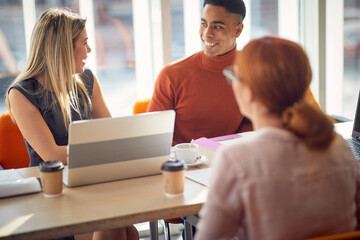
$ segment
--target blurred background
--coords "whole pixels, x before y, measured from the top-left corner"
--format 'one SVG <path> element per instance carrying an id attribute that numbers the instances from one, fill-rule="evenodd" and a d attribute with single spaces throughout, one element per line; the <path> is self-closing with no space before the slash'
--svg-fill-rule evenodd
<path id="1" fill-rule="evenodd" d="M 200 25 L 202 0 L 6 0 L 0 0 L 0 114 L 7 111 L 4 101 L 4 96 L 11 81 L 24 66 L 26 61 L 30 35 L 37 17 L 46 9 L 52 7 L 67 7 L 88 18 L 87 26 L 93 59 L 87 62 L 87 67 L 91 68 L 97 75 L 103 88 L 105 99 L 113 116 L 131 115 L 135 100 L 150 96 L 157 74 L 164 65 L 170 62 L 187 56 L 201 49 L 201 46 L 197 30 Z M 353 119 L 360 84 L 360 0 L 333 0 L 329 1 L 315 0 L 245 0 L 248 11 L 243 34 L 239 37 L 238 50 L 251 39 L 267 35 L 287 37 L 304 45 L 312 59 L 312 65 L 315 77 L 312 89 L 325 110 L 329 113 Z M 306 40 L 314 38 L 314 43 L 319 36 L 326 36 L 325 42 L 319 41 L 318 48 L 326 44 L 325 58 L 313 58 L 313 54 L 312 41 Z M 322 7 L 326 9 L 325 24 L 326 33 L 321 33 L 324 26 L 317 23 L 323 16 L 319 13 Z M 325 80 L 317 76 L 322 66 L 326 68 Z M 308 30 L 313 25 L 318 26 L 317 30 Z M 310 12 L 314 8 L 319 10 L 314 14 Z M 160 34 L 160 41 L 155 37 Z M 289 26 L 289 22 L 294 24 Z"/>

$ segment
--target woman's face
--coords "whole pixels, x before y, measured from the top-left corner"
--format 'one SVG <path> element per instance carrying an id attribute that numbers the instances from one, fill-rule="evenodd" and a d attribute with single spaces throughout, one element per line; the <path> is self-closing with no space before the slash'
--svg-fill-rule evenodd
<path id="1" fill-rule="evenodd" d="M 84 28 L 77 38 L 76 39 L 74 43 L 74 53 L 76 69 L 76 73 L 83 73 L 84 71 L 85 61 L 87 58 L 87 54 L 91 52 L 91 49 L 87 42 L 88 40 L 86 29 Z"/>

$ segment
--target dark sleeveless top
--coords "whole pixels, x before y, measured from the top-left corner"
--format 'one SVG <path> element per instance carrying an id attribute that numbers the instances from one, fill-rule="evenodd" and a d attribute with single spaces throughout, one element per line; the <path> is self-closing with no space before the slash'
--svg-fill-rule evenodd
<path id="1" fill-rule="evenodd" d="M 32 104 L 36 106 L 42 115 L 54 138 L 57 145 L 68 145 L 68 131 L 65 126 L 61 112 L 59 103 L 57 101 L 55 107 L 51 107 L 47 99 L 55 97 L 55 94 L 46 90 L 40 93 L 35 95 L 30 93 L 37 92 L 41 87 L 38 81 L 34 78 L 29 79 L 16 83 L 9 89 L 14 88 L 21 92 Z M 81 120 L 86 119 L 90 119 L 91 116 L 90 109 L 85 113 L 84 106 L 84 102 L 79 92 L 78 95 L 78 99 L 80 107 L 80 114 L 71 107 L 71 121 Z M 80 76 L 83 81 L 88 93 L 89 97 L 91 98 L 93 90 L 94 80 L 92 72 L 87 68 Z M 42 159 L 25 139 L 24 139 L 30 158 L 30 166 L 37 166 L 43 161 Z M 23 90 L 26 89 L 27 91 Z"/>

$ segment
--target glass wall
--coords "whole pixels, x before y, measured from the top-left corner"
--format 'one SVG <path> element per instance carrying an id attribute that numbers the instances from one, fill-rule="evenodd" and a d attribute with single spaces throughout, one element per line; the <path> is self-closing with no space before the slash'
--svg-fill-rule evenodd
<path id="1" fill-rule="evenodd" d="M 172 60 L 176 60 L 185 56 L 184 35 L 184 29 L 183 8 L 183 0 L 170 0 L 171 13 L 172 45 Z"/>
<path id="2" fill-rule="evenodd" d="M 92 0 L 93 8 L 90 8 L 94 18 L 94 43 L 92 47 L 95 60 L 96 73 L 98 76 L 104 92 L 105 99 L 113 116 L 127 115 L 132 114 L 132 106 L 136 100 L 140 85 L 136 83 L 135 64 L 133 0 Z M 23 4 L 33 3 L 35 7 L 34 16 L 38 17 L 41 12 L 50 7 L 67 7 L 77 12 L 81 11 L 82 3 L 88 4 L 88 1 L 72 0 L 0 0 L 0 7 L 0 114 L 6 111 L 4 103 L 4 95 L 12 75 L 16 75 L 24 67 L 26 60 L 26 47 L 29 27 L 28 22 L 23 20 L 28 10 L 23 12 Z M 333 0 L 344 2 L 344 23 L 343 28 L 344 50 L 344 70 L 342 82 L 342 108 L 334 114 L 353 119 L 360 83 L 360 0 Z M 279 20 L 280 15 L 287 19 L 291 16 L 284 10 L 284 3 L 288 5 L 290 1 L 270 0 L 245 0 L 248 10 L 245 27 L 240 39 L 246 43 L 251 39 L 267 35 L 283 35 L 284 29 L 284 21 Z M 170 4 L 171 24 L 171 42 L 172 60 L 176 60 L 185 56 L 186 42 L 184 38 L 184 12 L 184 0 L 169 0 Z M 199 41 L 198 31 L 191 32 L 191 41 Z M 191 22 L 192 26 L 199 26 L 200 20 L 195 18 Z M 301 1 L 291 0 L 291 6 L 300 6 Z M 194 1 L 194 4 L 202 3 L 202 0 Z M 327 43 L 331 42 L 332 38 L 327 37 Z M 332 85 L 330 80 L 326 85 Z M 314 1 L 307 1 L 310 5 Z M 83 13 L 86 17 L 89 12 Z M 295 26 L 299 28 L 304 26 Z"/>
<path id="3" fill-rule="evenodd" d="M 58 7 L 66 7 L 71 9 L 76 12 L 80 11 L 79 10 L 79 4 L 78 0 L 37 0 L 36 2 L 35 0 L 36 17 L 39 17 L 42 12 L 49 8 Z"/>
<path id="4" fill-rule="evenodd" d="M 267 35 L 278 35 L 278 0 L 252 0 L 251 3 L 251 38 L 256 38 L 261 37 Z"/>
<path id="5" fill-rule="evenodd" d="M 343 90 L 343 112 L 338 114 L 354 120 L 356 105 L 360 88 L 360 0 L 344 0 L 344 67 Z"/>
<path id="6" fill-rule="evenodd" d="M 113 116 L 127 115 L 132 114 L 132 107 L 136 99 L 136 84 L 134 50 L 133 17 L 132 0 L 98 0 L 93 2 L 93 6 L 95 37 L 95 46 L 91 46 L 94 51 L 92 54 L 96 54 L 96 73 L 104 92 L 105 100 L 108 105 Z M 5 91 L 13 77 L 24 67 L 26 60 L 26 50 L 23 5 L 23 1 L 19 0 L 1 0 L 0 5 L 0 91 L 1 96 L 0 107 L 0 114 L 6 111 L 4 100 Z M 172 43 L 172 58 L 175 60 L 184 57 L 184 35 L 183 12 L 183 0 L 170 0 L 171 11 Z M 76 12 L 79 12 L 79 0 L 27 0 L 35 5 L 35 12 L 36 18 L 46 9 L 52 7 L 66 7 L 71 9 Z"/>
<path id="7" fill-rule="evenodd" d="M 113 116 L 132 115 L 132 107 L 136 100 L 137 96 L 134 51 L 134 37 L 132 0 L 103 0 L 101 1 L 94 1 L 95 30 L 96 36 L 97 73 L 104 92 L 105 99 Z M 172 40 L 172 56 L 173 60 L 184 57 L 183 16 L 183 8 L 182 0 L 170 0 L 171 14 Z"/>
<path id="8" fill-rule="evenodd" d="M 0 4 L 0 74 L 13 73 L 17 73 L 19 69 L 23 68 L 26 57 L 24 27 L 23 10 L 21 1 L 1 1 Z"/>
<path id="9" fill-rule="evenodd" d="M 13 1 L 15 0 L 2 0 L 0 3 L 0 97 L 1 95 L 0 104 L 0 114 L 6 111 L 4 99 L 7 87 L 16 75 L 20 69 L 24 67 L 26 59 L 26 52 L 25 41 L 24 24 L 22 2 L 21 0 Z"/>
<path id="10" fill-rule="evenodd" d="M 95 33 L 96 51 L 96 56 L 97 74 L 104 93 L 105 100 L 113 116 L 128 115 L 132 113 L 132 104 L 136 99 L 136 90 L 134 52 L 133 19 L 132 10 L 132 0 L 103 0 L 94 2 Z"/>

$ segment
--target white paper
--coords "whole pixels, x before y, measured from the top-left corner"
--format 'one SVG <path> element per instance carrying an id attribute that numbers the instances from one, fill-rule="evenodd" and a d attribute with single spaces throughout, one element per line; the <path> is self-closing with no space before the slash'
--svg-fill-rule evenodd
<path id="1" fill-rule="evenodd" d="M 194 170 L 185 172 L 185 177 L 191 180 L 199 183 L 208 187 L 209 187 L 209 183 L 210 177 L 211 168 L 203 168 L 205 169 Z"/>
<path id="2" fill-rule="evenodd" d="M 40 192 L 41 191 L 41 187 L 39 181 L 34 177 L 27 178 L 23 178 L 15 169 L 10 169 L 8 170 L 1 170 L 0 173 L 0 198 L 19 195 L 24 194 L 36 192 Z"/>

